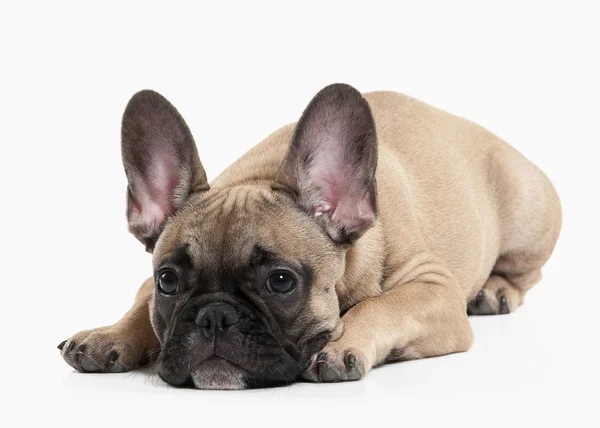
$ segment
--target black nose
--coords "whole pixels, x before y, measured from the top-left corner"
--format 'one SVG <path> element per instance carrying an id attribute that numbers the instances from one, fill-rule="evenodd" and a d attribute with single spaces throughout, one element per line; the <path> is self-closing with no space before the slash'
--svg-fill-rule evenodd
<path id="1" fill-rule="evenodd" d="M 226 303 L 212 303 L 205 306 L 200 309 L 196 318 L 196 324 L 201 327 L 207 338 L 214 338 L 217 333 L 225 330 L 238 322 L 239 317 L 234 307 Z"/>

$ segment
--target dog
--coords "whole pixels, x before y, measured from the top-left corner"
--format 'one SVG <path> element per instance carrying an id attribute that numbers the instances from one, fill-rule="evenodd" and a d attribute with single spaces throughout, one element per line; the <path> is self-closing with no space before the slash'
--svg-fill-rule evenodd
<path id="1" fill-rule="evenodd" d="M 562 216 L 558 195 L 546 176 L 516 150 L 482 127 L 396 92 L 361 93 L 346 84 L 334 84 L 321 90 L 308 105 L 297 123 L 280 128 L 240 158 L 209 184 L 190 130 L 174 106 L 156 91 L 144 90 L 131 97 L 122 119 L 122 157 L 127 180 L 127 215 L 129 231 L 153 254 L 153 276 L 142 284 L 131 310 L 113 326 L 79 332 L 58 346 L 65 361 L 80 372 L 124 372 L 155 361 L 158 374 L 167 384 L 204 389 L 240 389 L 284 385 L 302 379 L 317 382 L 361 380 L 373 367 L 389 362 L 415 359 L 468 351 L 474 339 L 467 315 L 509 314 L 521 304 L 527 291 L 541 279 L 541 269 L 550 256 L 558 239 Z"/>

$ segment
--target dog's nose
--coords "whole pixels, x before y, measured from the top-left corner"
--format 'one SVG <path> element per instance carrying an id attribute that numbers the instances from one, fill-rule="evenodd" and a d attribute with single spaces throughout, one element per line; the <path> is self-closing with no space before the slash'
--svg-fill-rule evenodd
<path id="1" fill-rule="evenodd" d="M 237 312 L 234 307 L 226 303 L 212 303 L 205 306 L 200 309 L 196 318 L 196 324 L 201 327 L 207 338 L 213 338 L 218 332 L 226 330 L 229 327 L 237 323 L 239 319 Z"/>

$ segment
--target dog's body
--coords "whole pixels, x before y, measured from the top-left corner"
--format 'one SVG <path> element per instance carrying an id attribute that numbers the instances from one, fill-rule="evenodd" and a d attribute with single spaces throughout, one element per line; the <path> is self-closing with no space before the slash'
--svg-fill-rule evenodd
<path id="1" fill-rule="evenodd" d="M 160 275 L 161 262 L 186 248 L 190 266 L 211 266 L 209 279 L 194 281 L 215 286 L 191 293 L 201 299 L 213 295 L 223 309 L 216 318 L 226 332 L 232 318 L 238 329 L 239 307 L 258 307 L 269 332 L 295 361 L 280 363 L 292 376 L 267 376 L 257 361 L 223 355 L 253 352 L 219 344 L 228 338 L 210 333 L 211 355 L 198 359 L 198 369 L 182 370 L 179 356 L 162 352 L 158 374 L 172 384 L 183 384 L 190 379 L 199 388 L 240 388 L 303 377 L 317 381 L 354 380 L 385 361 L 420 358 L 468 350 L 473 340 L 467 314 L 509 313 L 522 303 L 526 291 L 542 278 L 540 270 L 551 254 L 560 231 L 561 213 L 558 197 L 546 176 L 513 148 L 479 126 L 392 91 L 369 93 L 360 98 L 345 85 L 334 85 L 323 90 L 308 107 L 299 123 L 281 128 L 242 157 L 207 186 L 200 162 L 193 159 L 185 175 L 195 177 L 182 197 L 181 188 L 169 195 L 174 206 L 165 208 L 163 203 L 145 203 L 136 179 L 144 173 L 127 155 L 127 122 L 124 118 L 124 160 L 130 183 L 130 229 L 154 252 L 155 268 Z M 61 347 L 65 360 L 81 371 L 120 371 L 136 367 L 144 354 L 182 335 L 181 343 L 190 343 L 192 326 L 178 333 L 184 314 L 170 321 L 169 313 L 185 312 L 191 298 L 168 308 L 156 298 L 154 277 L 144 283 L 133 311 L 112 327 L 79 333 Z M 231 254 L 253 239 L 252 247 L 267 247 L 283 259 L 302 261 L 310 281 L 292 275 L 303 300 L 272 303 L 272 297 L 237 297 L 236 281 L 221 272 L 238 270 L 233 260 L 242 260 L 248 252 Z M 207 347 L 196 342 L 180 352 L 195 361 L 188 348 Z M 206 316 L 195 315 L 196 325 L 209 326 Z M 150 219 L 139 213 L 155 212 L 158 205 L 164 208 Z M 194 315 L 208 304 L 194 303 Z M 284 342 L 297 341 L 297 349 Z M 329 240 L 319 241 L 318 232 Z M 286 308 L 280 315 L 274 307 Z"/>

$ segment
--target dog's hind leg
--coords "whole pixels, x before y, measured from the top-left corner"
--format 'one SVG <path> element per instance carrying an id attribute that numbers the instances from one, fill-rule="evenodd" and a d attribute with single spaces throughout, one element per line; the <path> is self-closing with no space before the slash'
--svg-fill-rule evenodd
<path id="1" fill-rule="evenodd" d="M 472 315 L 484 315 L 507 314 L 513 312 L 523 301 L 525 294 L 542 279 L 541 269 L 551 254 L 553 245 L 549 249 L 547 245 L 541 250 L 525 252 L 514 252 L 505 254 L 499 257 L 489 278 L 477 295 L 467 303 L 467 314 Z"/>
<path id="2" fill-rule="evenodd" d="M 149 312 L 149 304 L 154 288 L 154 278 L 149 278 L 142 286 L 138 292 L 133 306 L 122 319 L 113 325 L 79 332 L 58 345 L 61 354 L 67 363 L 80 372 L 124 372 L 140 367 L 155 359 L 159 350 L 159 344 L 152 327 Z"/>
<path id="3" fill-rule="evenodd" d="M 525 291 L 513 284 L 505 278 L 499 275 L 492 274 L 478 293 L 467 305 L 467 313 L 470 315 L 486 315 L 507 314 L 513 312 L 523 301 Z"/>
<path id="4" fill-rule="evenodd" d="M 490 276 L 480 290 L 472 290 L 478 294 L 469 296 L 470 300 L 467 305 L 467 314 L 472 315 L 488 315 L 512 313 L 522 303 L 525 295 L 542 277 L 541 269 L 552 253 L 558 238 L 561 226 L 562 216 L 559 198 L 547 177 L 536 167 L 525 160 L 519 154 L 509 151 L 504 153 L 505 158 L 498 158 L 496 174 L 502 177 L 502 185 L 497 186 L 495 193 L 498 199 L 500 228 L 503 232 L 498 256 Z"/>

